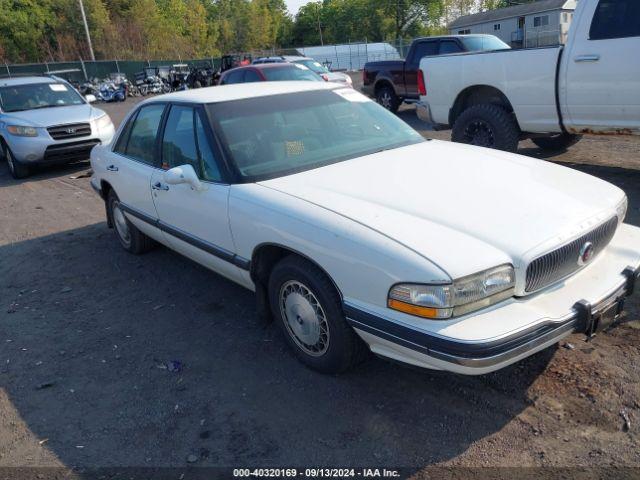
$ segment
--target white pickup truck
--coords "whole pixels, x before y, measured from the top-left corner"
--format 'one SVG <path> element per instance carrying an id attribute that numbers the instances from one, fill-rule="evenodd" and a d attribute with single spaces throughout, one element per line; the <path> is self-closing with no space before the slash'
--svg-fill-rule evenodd
<path id="1" fill-rule="evenodd" d="M 566 45 L 557 47 L 455 54 L 435 57 L 424 57 L 420 63 L 422 81 L 418 111 L 419 118 L 437 126 L 452 126 L 452 141 L 511 151 L 516 151 L 519 140 L 529 138 L 541 148 L 555 150 L 565 149 L 578 141 L 583 133 L 610 134 L 640 134 L 640 0 L 581 0 L 576 10 Z"/>

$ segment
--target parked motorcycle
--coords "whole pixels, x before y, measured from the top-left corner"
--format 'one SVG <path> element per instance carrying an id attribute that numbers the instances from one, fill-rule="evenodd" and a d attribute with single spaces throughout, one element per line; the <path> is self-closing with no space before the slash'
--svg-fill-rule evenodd
<path id="1" fill-rule="evenodd" d="M 146 67 L 143 71 L 135 74 L 135 84 L 138 88 L 142 96 L 153 94 L 168 93 L 171 91 L 171 87 L 168 82 L 163 80 L 159 75 L 159 71 L 158 67 Z"/>
<path id="2" fill-rule="evenodd" d="M 187 64 L 174 64 L 171 69 L 169 76 L 169 83 L 172 91 L 182 91 L 191 88 L 190 84 L 191 70 Z"/>
<path id="3" fill-rule="evenodd" d="M 116 102 L 125 101 L 127 96 L 125 87 L 124 83 L 117 85 L 113 82 L 109 80 L 101 83 L 98 92 L 97 98 L 102 101 L 107 102 Z"/>

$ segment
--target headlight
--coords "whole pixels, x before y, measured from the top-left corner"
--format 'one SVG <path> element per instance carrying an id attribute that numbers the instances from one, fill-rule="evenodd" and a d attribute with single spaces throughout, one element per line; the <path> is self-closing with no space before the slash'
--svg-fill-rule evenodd
<path id="1" fill-rule="evenodd" d="M 455 316 L 459 316 L 491 305 L 514 295 L 515 275 L 514 268 L 510 265 L 504 265 L 475 274 L 455 280 L 453 284 L 441 285 L 413 284 L 398 284 L 392 287 L 388 296 L 388 307 L 409 314 L 432 319 L 445 319 Z"/>
<path id="2" fill-rule="evenodd" d="M 13 135 L 19 136 L 30 137 L 34 137 L 38 135 L 37 129 L 33 127 L 19 126 L 8 126 L 7 131 Z"/>
<path id="3" fill-rule="evenodd" d="M 99 117 L 96 121 L 96 125 L 99 129 L 108 128 L 112 126 L 113 126 L 112 122 L 108 114 L 106 114 L 101 117 Z"/>
<path id="4" fill-rule="evenodd" d="M 623 223 L 625 219 L 627 213 L 628 207 L 628 199 L 626 195 L 625 195 L 623 199 L 617 207 L 616 209 L 616 213 L 618 218 L 619 223 Z"/>

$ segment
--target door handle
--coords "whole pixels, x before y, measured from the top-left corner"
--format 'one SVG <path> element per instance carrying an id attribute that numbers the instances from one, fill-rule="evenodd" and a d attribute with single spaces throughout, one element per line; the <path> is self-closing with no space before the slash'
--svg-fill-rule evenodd
<path id="1" fill-rule="evenodd" d="M 118 171 L 118 167 L 117 167 L 114 165 L 110 165 L 105 168 L 109 171 L 116 172 Z"/>
<path id="2" fill-rule="evenodd" d="M 164 185 L 160 182 L 158 182 L 152 185 L 152 187 L 153 190 L 167 191 L 169 190 L 169 186 L 168 185 Z"/>
<path id="3" fill-rule="evenodd" d="M 579 55 L 575 57 L 574 56 L 574 61 L 577 62 L 595 62 L 599 61 L 600 57 L 600 55 L 594 54 L 588 54 L 586 55 Z"/>

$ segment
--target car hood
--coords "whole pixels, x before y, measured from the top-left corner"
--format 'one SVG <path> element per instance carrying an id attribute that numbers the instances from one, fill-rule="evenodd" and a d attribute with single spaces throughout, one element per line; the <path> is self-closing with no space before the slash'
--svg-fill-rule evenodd
<path id="1" fill-rule="evenodd" d="M 521 272 L 531 260 L 591 229 L 614 216 L 625 194 L 619 188 L 592 176 L 544 161 L 498 151 L 439 141 L 426 142 L 365 156 L 297 174 L 261 182 L 262 185 L 299 198 L 358 222 L 400 243 L 436 264 L 455 279 L 502 263 L 511 263 Z"/>
<path id="2" fill-rule="evenodd" d="M 13 122 L 19 125 L 37 127 L 47 127 L 55 125 L 87 122 L 102 115 L 102 111 L 93 107 L 87 103 L 82 105 L 73 105 L 62 107 L 57 107 L 36 109 L 17 112 L 9 112 L 2 114 L 2 118 L 5 123 L 9 124 Z"/>
<path id="3" fill-rule="evenodd" d="M 324 75 L 327 75 L 328 81 L 333 82 L 348 82 L 348 75 L 343 73 L 337 72 L 329 72 Z"/>

